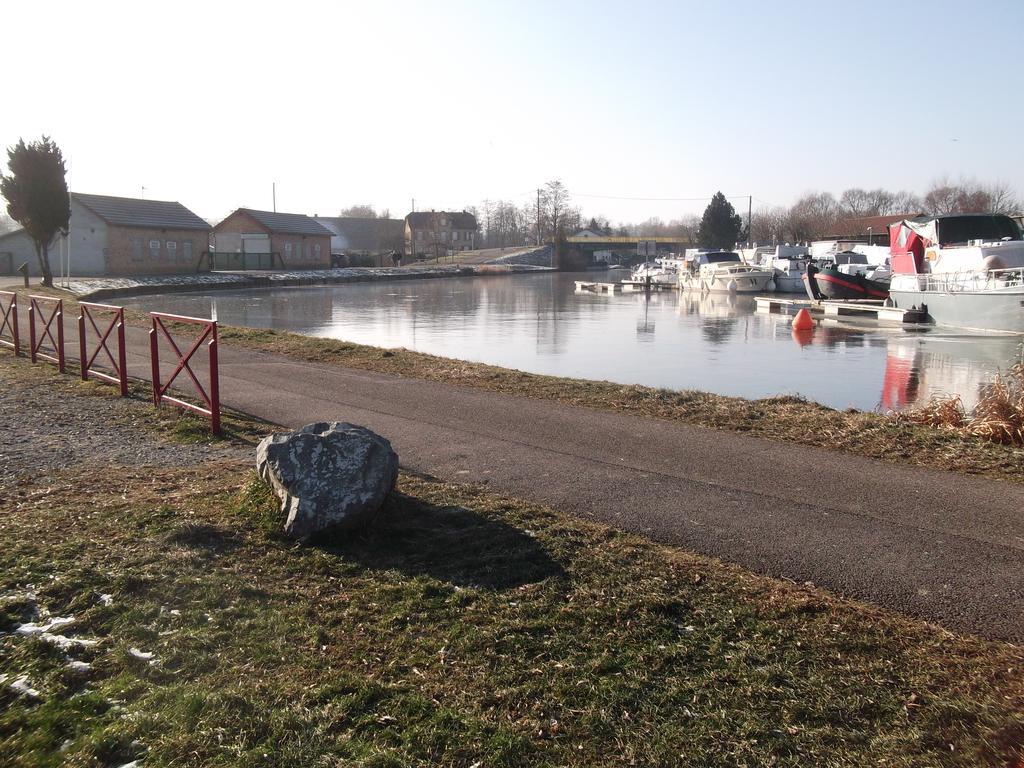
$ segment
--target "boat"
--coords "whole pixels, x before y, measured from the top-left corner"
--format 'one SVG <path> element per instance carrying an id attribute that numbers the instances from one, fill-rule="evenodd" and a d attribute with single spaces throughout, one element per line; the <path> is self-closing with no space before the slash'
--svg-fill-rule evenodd
<path id="1" fill-rule="evenodd" d="M 850 250 L 834 254 L 831 261 L 807 262 L 802 279 L 807 295 L 814 301 L 825 299 L 838 300 L 862 300 L 867 299 L 884 300 L 889 297 L 889 283 L 887 270 L 880 266 L 868 265 L 866 255 Z"/>
<path id="2" fill-rule="evenodd" d="M 772 271 L 758 266 L 743 263 L 738 253 L 730 251 L 696 252 L 686 263 L 686 267 L 678 272 L 680 289 L 719 292 L 744 293 L 767 292 L 773 276 Z"/>
<path id="3" fill-rule="evenodd" d="M 804 293 L 804 287 L 802 278 L 810 259 L 807 248 L 803 246 L 780 245 L 773 248 L 759 248 L 755 250 L 756 265 L 772 271 L 775 291 L 786 293 Z"/>
<path id="4" fill-rule="evenodd" d="M 655 259 L 653 263 L 647 263 L 641 264 L 634 268 L 630 279 L 635 282 L 648 282 L 667 285 L 675 285 L 678 280 L 677 266 L 672 259 Z"/>
<path id="5" fill-rule="evenodd" d="M 960 214 L 906 219 L 890 226 L 892 275 L 890 291 L 891 302 L 897 307 L 925 309 L 933 322 L 939 325 L 980 330 L 1024 333 L 1024 242 L 1016 222 L 1008 216 L 993 214 Z"/>

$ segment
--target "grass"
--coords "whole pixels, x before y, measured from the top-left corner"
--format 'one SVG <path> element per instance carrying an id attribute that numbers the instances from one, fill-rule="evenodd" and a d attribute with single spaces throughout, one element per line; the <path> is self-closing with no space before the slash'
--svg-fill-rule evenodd
<path id="1" fill-rule="evenodd" d="M 934 398 L 922 408 L 910 412 L 905 416 L 908 420 L 924 424 L 958 434 L 1016 447 L 1024 446 L 1024 363 L 1017 362 L 1006 374 L 997 373 L 992 382 L 983 387 L 975 408 L 969 414 L 965 409 L 959 395 Z"/>
<path id="2" fill-rule="evenodd" d="M 0 692 L 0 763 L 13 766 L 108 765 L 143 757 L 147 766 L 176 765 L 734 765 L 999 765 L 1024 756 L 1020 649 L 960 637 L 807 589 L 781 584 L 560 515 L 553 510 L 405 474 L 378 523 L 358 538 L 299 548 L 277 536 L 276 502 L 247 469 L 225 462 L 195 470 L 126 471 L 115 481 L 92 475 L 60 478 L 46 493 L 46 530 L 37 525 L 42 503 L 29 501 L 4 518 L 0 586 L 7 614 L 23 621 L 36 607 L 76 619 L 64 632 L 100 642 L 69 654 L 93 665 L 85 675 L 67 670 L 66 654 L 41 641 L 9 634 L 0 641 L 0 669 L 13 676 L 28 674 L 41 702 Z M 153 663 L 134 657 L 131 648 L 154 654 Z"/>
<path id="3" fill-rule="evenodd" d="M 276 500 L 243 459 L 222 458 L 191 467 L 75 467 L 28 478 L 0 499 L 0 633 L 0 738 L 0 764 L 8 766 L 109 766 L 141 758 L 145 767 L 285 765 L 349 766 L 888 765 L 1013 765 L 1024 757 L 1024 651 L 1012 645 L 966 637 L 810 588 L 773 580 L 514 499 L 405 472 L 377 521 L 357 535 L 300 547 L 281 537 Z M 48 615 L 75 618 L 58 632 L 98 644 L 66 649 L 10 630 Z M 40 698 L 18 695 L 7 685 L 24 674 Z M 58 386 L 82 387 L 43 369 L 32 369 Z M 69 669 L 68 658 L 91 664 L 87 670 Z M 148 438 L 172 440 L 174 427 Z"/>
<path id="4" fill-rule="evenodd" d="M 718 430 L 742 433 L 891 462 L 985 476 L 1019 483 L 1024 481 L 1024 449 L 1018 444 L 995 441 L 982 429 L 953 429 L 928 417 L 833 409 L 793 396 L 750 400 L 691 390 L 682 391 L 549 376 L 430 355 L 403 349 L 386 349 L 271 330 L 220 326 L 218 335 L 224 344 L 286 355 L 318 363 L 441 382 L 517 396 L 554 401 L 569 405 L 670 420 Z M 128 322 L 143 325 L 147 317 L 143 312 L 127 311 Z M 67 312 L 73 311 L 75 300 L 66 298 Z"/>

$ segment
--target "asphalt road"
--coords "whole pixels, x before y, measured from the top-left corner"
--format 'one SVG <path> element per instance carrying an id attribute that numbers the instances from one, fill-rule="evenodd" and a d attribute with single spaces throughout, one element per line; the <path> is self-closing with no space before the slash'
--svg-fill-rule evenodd
<path id="1" fill-rule="evenodd" d="M 1024 486 L 883 462 L 655 419 L 609 413 L 425 381 L 309 363 L 227 347 L 221 349 L 221 394 L 225 405 L 292 428 L 317 420 L 342 420 L 362 424 L 391 439 L 404 467 L 451 481 L 475 483 L 744 566 L 756 572 L 817 585 L 963 631 L 1000 639 L 1024 641 Z M 149 379 L 148 347 L 144 330 L 129 329 L 129 372 Z M 77 348 L 77 334 L 69 329 L 67 340 L 69 355 Z"/>

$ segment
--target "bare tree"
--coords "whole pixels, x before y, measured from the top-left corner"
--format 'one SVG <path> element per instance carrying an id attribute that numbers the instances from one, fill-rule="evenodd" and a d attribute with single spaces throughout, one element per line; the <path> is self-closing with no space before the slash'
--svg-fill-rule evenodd
<path id="1" fill-rule="evenodd" d="M 564 233 L 564 224 L 563 217 L 568 206 L 569 198 L 569 191 L 562 182 L 556 179 L 548 182 L 541 193 L 541 217 L 540 227 L 542 238 L 546 235 L 552 240 Z"/>
<path id="2" fill-rule="evenodd" d="M 976 181 L 962 179 L 955 183 L 944 178 L 934 182 L 923 199 L 923 206 L 926 212 L 932 215 L 963 214 L 968 213 L 987 213 L 1010 214 L 1017 212 L 1021 205 L 1019 198 L 1007 184 L 1000 182 L 984 185 Z"/>
<path id="3" fill-rule="evenodd" d="M 344 209 L 340 211 L 339 217 L 362 218 L 377 218 L 378 214 L 372 204 L 356 204 Z"/>
<path id="4" fill-rule="evenodd" d="M 832 194 L 827 192 L 811 192 L 804 195 L 790 208 L 788 229 L 794 241 L 803 241 L 817 239 L 827 235 L 841 217 L 841 209 Z"/>
<path id="5" fill-rule="evenodd" d="M 789 211 L 783 207 L 763 207 L 754 211 L 751 236 L 751 241 L 760 244 L 777 244 L 785 242 L 789 220 Z"/>

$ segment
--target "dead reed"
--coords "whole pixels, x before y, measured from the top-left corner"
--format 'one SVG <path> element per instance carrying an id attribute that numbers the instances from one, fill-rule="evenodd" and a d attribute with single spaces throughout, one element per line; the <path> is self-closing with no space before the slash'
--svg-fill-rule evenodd
<path id="1" fill-rule="evenodd" d="M 997 373 L 991 382 L 982 388 L 977 405 L 968 414 L 959 395 L 932 398 L 925 406 L 907 413 L 906 418 L 917 423 L 950 430 L 1004 445 L 1024 446 L 1024 362 L 1018 362 L 1005 373 Z"/>

